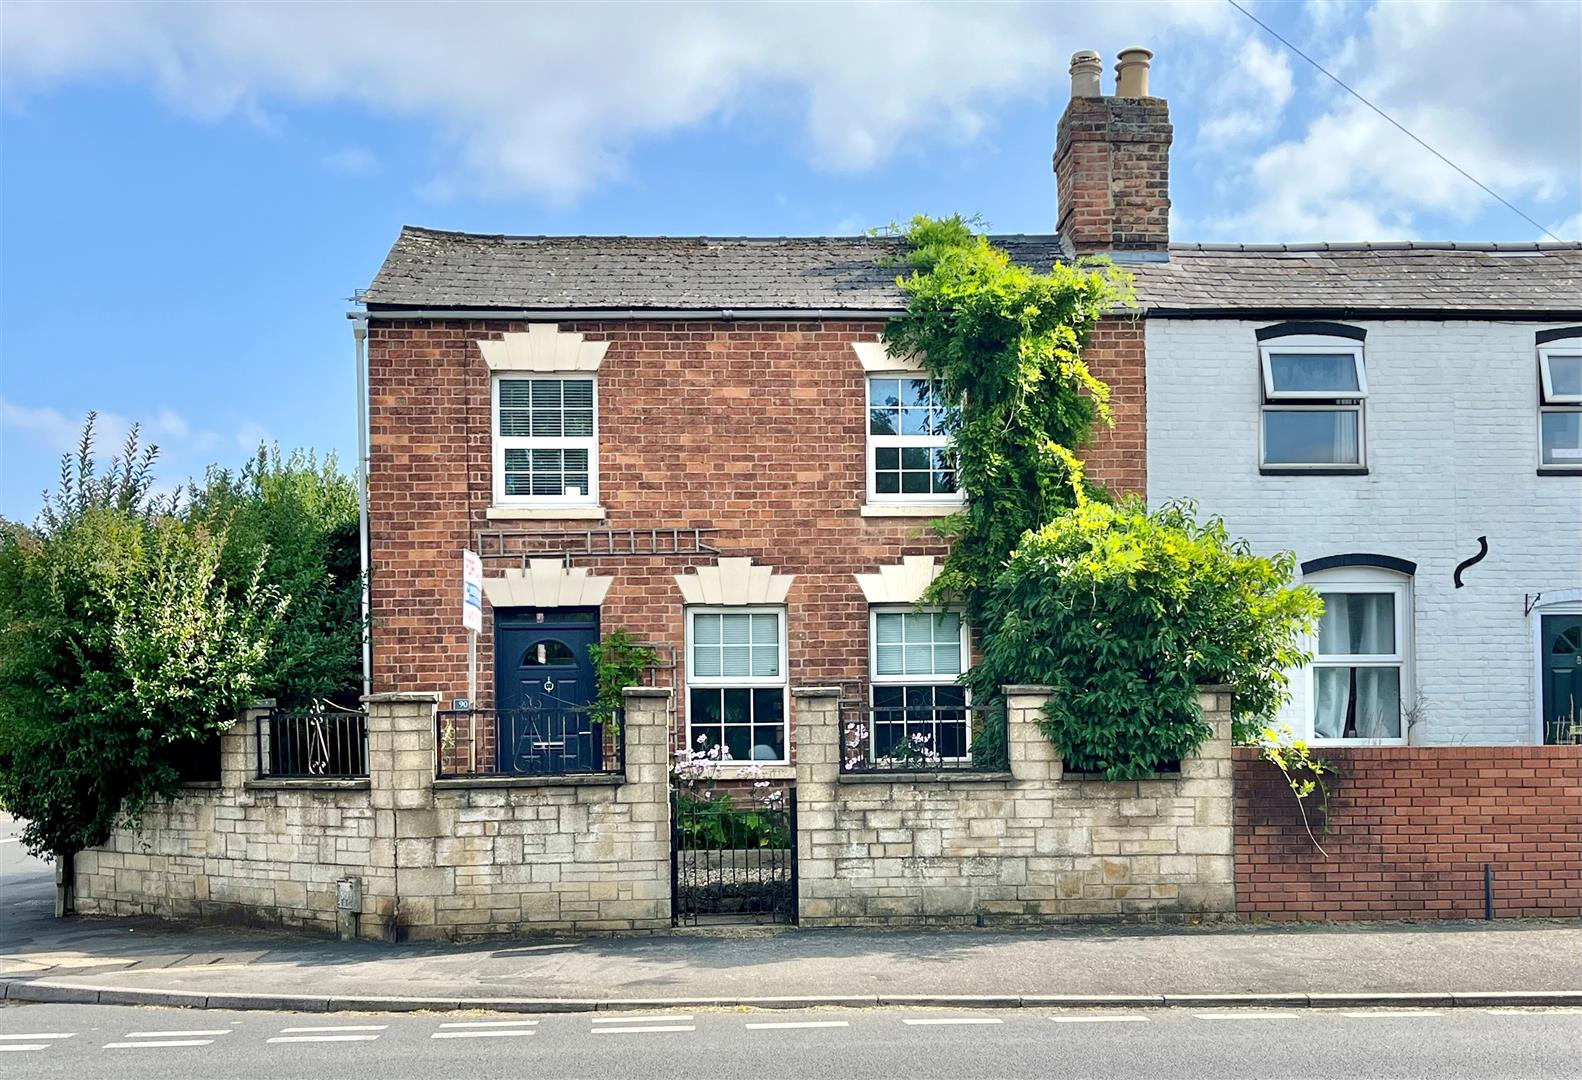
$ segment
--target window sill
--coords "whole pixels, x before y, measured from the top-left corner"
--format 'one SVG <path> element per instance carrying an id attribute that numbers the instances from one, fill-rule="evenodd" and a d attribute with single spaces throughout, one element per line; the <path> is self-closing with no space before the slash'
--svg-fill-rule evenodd
<path id="1" fill-rule="evenodd" d="M 488 520 L 605 520 L 607 511 L 603 506 L 591 505 L 567 505 L 563 506 L 491 506 L 486 509 L 485 515 Z"/>
<path id="2" fill-rule="evenodd" d="M 981 771 L 961 768 L 952 770 L 892 771 L 879 770 L 846 772 L 839 773 L 837 782 L 844 784 L 918 783 L 1006 783 L 1014 780 L 1013 774 L 1007 770 Z"/>
<path id="3" fill-rule="evenodd" d="M 1270 466 L 1260 466 L 1259 473 L 1264 476 L 1364 476 L 1369 475 L 1369 469 L 1365 467 L 1319 467 L 1313 468 Z"/>
<path id="4" fill-rule="evenodd" d="M 348 777 L 344 778 L 252 778 L 244 781 L 244 788 L 248 790 L 368 790 L 371 784 L 368 777 Z"/>
<path id="5" fill-rule="evenodd" d="M 965 502 L 941 504 L 864 504 L 859 509 L 860 516 L 874 518 L 937 518 L 947 516 L 960 510 L 967 506 Z"/>
<path id="6" fill-rule="evenodd" d="M 626 783 L 624 771 L 603 773 L 582 773 L 551 775 L 517 775 L 513 774 L 463 777 L 447 777 L 434 780 L 432 786 L 436 791 L 477 789 L 617 786 Z"/>
<path id="7" fill-rule="evenodd" d="M 1540 466 L 1537 470 L 1537 476 L 1559 476 L 1582 477 L 1582 466 Z"/>

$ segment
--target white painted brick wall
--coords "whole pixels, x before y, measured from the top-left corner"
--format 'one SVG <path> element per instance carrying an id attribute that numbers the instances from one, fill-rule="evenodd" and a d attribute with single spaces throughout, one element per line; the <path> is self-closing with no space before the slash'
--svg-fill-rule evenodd
<path id="1" fill-rule="evenodd" d="M 1299 561 L 1355 551 L 1383 554 L 1414 561 L 1415 677 L 1424 701 L 1424 718 L 1410 736 L 1421 744 L 1502 744 L 1537 742 L 1534 618 L 1524 614 L 1524 595 L 1582 586 L 1582 478 L 1537 475 L 1537 390 L 1535 333 L 1546 326 L 1519 323 L 1391 321 L 1349 323 L 1366 330 L 1368 476 L 1260 476 L 1258 459 L 1261 388 L 1255 330 L 1265 322 L 1149 319 L 1147 326 L 1149 503 L 1190 496 L 1262 552 L 1293 549 Z M 1453 588 L 1453 568 L 1478 550 L 1478 536 L 1488 535 L 1489 556 L 1464 574 L 1465 588 Z M 1292 686 L 1296 703 L 1305 700 L 1305 671 Z M 1304 730 L 1296 704 L 1284 717 Z"/>

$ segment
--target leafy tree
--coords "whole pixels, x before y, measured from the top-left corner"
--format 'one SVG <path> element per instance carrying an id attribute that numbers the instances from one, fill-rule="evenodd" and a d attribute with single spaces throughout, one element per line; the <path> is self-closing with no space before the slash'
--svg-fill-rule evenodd
<path id="1" fill-rule="evenodd" d="M 1045 274 L 1017 265 L 960 217 L 914 220 L 905 232 L 908 309 L 886 326 L 890 351 L 918 356 L 957 410 L 951 424 L 959 485 L 968 497 L 966 508 L 942 522 L 940 531 L 954 543 L 925 600 L 961 602 L 980 636 L 981 658 L 965 679 L 979 701 L 993 701 L 1006 683 L 1050 684 L 1056 689 L 1041 726 L 1071 766 L 1118 779 L 1142 776 L 1195 750 L 1211 734 L 1196 704 L 1198 682 L 1229 683 L 1241 723 L 1272 715 L 1286 693 L 1284 670 L 1307 660 L 1297 643 L 1316 617 L 1320 604 L 1311 590 L 1290 588 L 1291 558 L 1255 556 L 1215 518 L 1200 524 L 1187 504 L 1150 511 L 1136 498 L 1119 502 L 1085 479 L 1078 452 L 1097 423 L 1109 422 L 1108 389 L 1087 367 L 1081 355 L 1098 320 L 1132 301 L 1130 278 L 1105 262 L 1054 266 Z M 973 758 L 986 765 L 1004 762 L 1003 732 L 989 724 L 973 743 Z"/>
<path id="2" fill-rule="evenodd" d="M 262 560 L 253 565 L 242 588 L 229 590 L 218 573 L 228 537 L 223 522 L 189 524 L 176 515 L 174 501 L 151 494 L 155 448 L 140 449 L 135 427 L 105 475 L 95 473 L 91 413 L 77 455 L 63 460 L 61 485 L 31 529 L 12 524 L 0 538 L 0 805 L 28 820 L 23 839 L 28 849 L 60 857 L 102 842 L 123 814 L 135 820 L 150 799 L 173 795 L 179 778 L 173 762 L 180 747 L 219 731 L 258 690 L 257 678 L 286 601 L 279 591 L 261 581 Z"/>
<path id="3" fill-rule="evenodd" d="M 310 452 L 296 451 L 284 456 L 279 449 L 260 446 L 254 457 L 236 472 L 211 466 L 201 484 L 189 487 L 189 521 L 227 534 L 218 573 L 233 599 L 245 594 L 261 561 L 263 581 L 291 599 L 272 641 L 257 683 L 284 707 L 305 707 L 322 698 L 354 706 L 360 693 L 362 624 L 357 489 L 354 478 L 340 471 L 333 455 L 320 460 Z"/>

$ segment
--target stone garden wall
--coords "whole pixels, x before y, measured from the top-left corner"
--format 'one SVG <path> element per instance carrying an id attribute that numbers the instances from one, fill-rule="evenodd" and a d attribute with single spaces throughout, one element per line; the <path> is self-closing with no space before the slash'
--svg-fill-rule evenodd
<path id="1" fill-rule="evenodd" d="M 1207 687 L 1199 698 L 1215 736 L 1174 775 L 1129 782 L 1109 782 L 1064 773 L 1058 752 L 1036 726 L 1048 692 L 1036 687 L 1007 687 L 1009 773 L 844 773 L 837 689 L 796 689 L 799 911 L 802 925 L 875 925 L 984 922 L 993 925 L 1106 918 L 1231 916 L 1235 908 L 1230 695 Z"/>
<path id="2" fill-rule="evenodd" d="M 222 780 L 216 785 L 190 787 L 175 802 L 149 807 L 138 829 L 119 829 L 102 848 L 79 853 L 75 862 L 75 901 L 78 912 L 256 923 L 334 930 L 337 926 L 337 882 L 350 878 L 360 886 L 361 911 L 352 925 L 360 937 L 422 940 L 548 930 L 632 930 L 670 926 L 668 767 L 668 690 L 632 689 L 627 696 L 625 774 L 583 777 L 435 779 L 434 694 L 381 694 L 368 699 L 369 777 L 361 780 L 257 780 L 253 713 L 221 736 Z"/>

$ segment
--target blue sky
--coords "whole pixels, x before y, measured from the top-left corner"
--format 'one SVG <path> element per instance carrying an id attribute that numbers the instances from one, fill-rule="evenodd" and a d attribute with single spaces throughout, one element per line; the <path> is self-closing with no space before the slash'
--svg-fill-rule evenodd
<path id="1" fill-rule="evenodd" d="M 7 3 L 0 18 L 0 515 L 30 520 L 89 409 L 102 413 L 107 446 L 135 420 L 163 450 L 162 479 L 174 484 L 211 461 L 235 465 L 262 439 L 354 455 L 355 433 L 349 296 L 368 283 L 402 223 L 498 233 L 793 234 L 858 231 L 924 211 L 978 213 L 1001 231 L 1048 231 L 1056 213 L 1050 157 L 1071 52 L 1145 44 L 1156 51 L 1152 91 L 1170 100 L 1175 130 L 1172 236 L 1179 240 L 1538 239 L 1537 231 L 1356 105 L 1225 3 L 1015 5 L 1011 4 L 421 6 Z M 1577 3 L 1313 3 L 1251 4 L 1256 13 L 1550 229 L 1576 240 L 1582 199 L 1582 24 Z"/>

